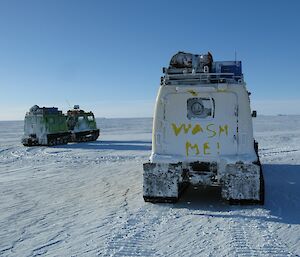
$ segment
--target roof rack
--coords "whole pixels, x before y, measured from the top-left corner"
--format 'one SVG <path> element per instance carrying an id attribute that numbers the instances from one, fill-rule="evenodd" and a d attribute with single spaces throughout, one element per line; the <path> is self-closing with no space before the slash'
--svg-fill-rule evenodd
<path id="1" fill-rule="evenodd" d="M 244 82 L 241 67 L 241 61 L 224 61 L 222 62 L 212 62 L 211 67 L 206 66 L 200 67 L 190 68 L 192 67 L 178 68 L 171 67 L 167 68 L 163 68 L 164 77 L 161 78 L 161 85 L 165 85 L 192 84 L 202 84 L 225 83 L 240 84 Z"/>
<path id="2" fill-rule="evenodd" d="M 237 76 L 233 73 L 192 73 L 176 74 L 172 74 L 166 73 L 164 77 L 162 77 L 161 82 L 162 85 L 168 85 L 189 84 L 206 84 L 223 83 L 227 83 L 240 84 L 244 82 L 243 77 L 243 75 L 239 76 Z"/>
<path id="3" fill-rule="evenodd" d="M 36 114 L 40 114 L 44 115 L 49 114 L 60 114 L 58 115 L 62 114 L 62 112 L 60 109 L 59 111 L 57 107 L 40 107 L 37 105 L 35 105 L 30 108 L 29 113 Z"/>

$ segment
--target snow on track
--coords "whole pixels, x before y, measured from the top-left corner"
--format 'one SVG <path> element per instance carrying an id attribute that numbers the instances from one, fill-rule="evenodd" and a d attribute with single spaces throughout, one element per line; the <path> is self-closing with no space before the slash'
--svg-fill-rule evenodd
<path id="1" fill-rule="evenodd" d="M 100 139 L 94 142 L 52 147 L 23 147 L 20 143 L 23 122 L 0 122 L 0 256 L 197 256 L 300 256 L 300 116 L 285 116 L 271 117 L 265 116 L 254 120 L 255 135 L 259 145 L 266 185 L 266 206 L 230 206 L 221 200 L 219 188 L 188 188 L 177 204 L 157 204 L 145 203 L 142 198 L 142 163 L 147 161 L 151 147 L 151 119 L 102 119 L 98 121 L 101 131 Z"/>

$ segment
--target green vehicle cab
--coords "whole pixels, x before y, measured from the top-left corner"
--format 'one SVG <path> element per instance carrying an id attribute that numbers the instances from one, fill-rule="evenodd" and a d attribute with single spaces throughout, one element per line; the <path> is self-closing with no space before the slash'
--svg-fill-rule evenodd
<path id="1" fill-rule="evenodd" d="M 75 105 L 73 109 L 72 110 L 68 110 L 66 117 L 68 129 L 72 132 L 70 140 L 72 142 L 76 142 L 95 141 L 99 137 L 100 131 L 97 127 L 96 121 L 93 113 L 91 112 L 84 112 L 86 111 L 80 109 L 79 105 Z"/>

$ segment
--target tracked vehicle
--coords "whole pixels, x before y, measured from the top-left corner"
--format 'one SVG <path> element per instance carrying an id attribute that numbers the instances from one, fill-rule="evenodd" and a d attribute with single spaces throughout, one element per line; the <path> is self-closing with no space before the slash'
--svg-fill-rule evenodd
<path id="1" fill-rule="evenodd" d="M 70 130 L 72 134 L 70 138 L 70 142 L 77 142 L 96 141 L 99 136 L 100 131 L 97 127 L 96 121 L 93 113 L 91 112 L 84 112 L 86 111 L 80 109 L 79 105 L 75 105 L 73 109 L 68 111 L 66 116 L 67 120 L 68 129 Z"/>
<path id="2" fill-rule="evenodd" d="M 69 140 L 71 134 L 68 129 L 66 119 L 62 112 L 55 107 L 40 107 L 37 105 L 32 106 L 29 111 L 26 113 L 24 121 L 24 135 L 22 139 L 22 143 L 26 146 L 43 145 L 51 146 L 56 145 L 63 144 L 67 144 Z"/>
<path id="3" fill-rule="evenodd" d="M 262 170 L 258 154 L 258 147 L 253 137 L 252 116 L 256 115 L 255 111 L 251 113 L 249 95 L 243 78 L 241 61 L 213 61 L 211 53 L 195 55 L 189 53 L 179 52 L 172 57 L 168 68 L 163 68 L 164 75 L 161 79 L 161 83 L 156 102 L 153 124 L 152 151 L 149 162 L 143 164 L 143 196 L 145 201 L 154 202 L 176 202 L 184 188 L 188 185 L 216 186 L 221 188 L 222 198 L 232 204 L 264 204 L 264 182 Z"/>

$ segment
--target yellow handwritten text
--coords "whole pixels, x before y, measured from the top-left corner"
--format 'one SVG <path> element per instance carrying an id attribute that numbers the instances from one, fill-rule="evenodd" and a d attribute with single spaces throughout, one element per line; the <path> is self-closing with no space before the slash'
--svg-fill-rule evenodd
<path id="1" fill-rule="evenodd" d="M 172 123 L 172 127 L 174 132 L 176 136 L 178 136 L 182 129 L 183 128 L 185 134 L 187 134 L 192 126 L 191 124 L 185 125 L 187 124 L 181 124 L 178 128 L 175 123 Z"/>
<path id="2" fill-rule="evenodd" d="M 208 141 L 207 143 L 206 141 L 203 145 L 203 154 L 206 155 L 210 154 L 208 151 L 210 148 Z"/>
<path id="3" fill-rule="evenodd" d="M 225 126 L 219 126 L 219 137 L 223 131 L 224 133 L 225 131 L 226 136 L 228 136 L 228 125 L 223 125 Z"/>
<path id="4" fill-rule="evenodd" d="M 199 149 L 198 144 L 196 144 L 192 145 L 188 140 L 186 143 L 186 155 L 189 156 L 189 149 L 194 149 L 196 151 L 195 154 L 195 155 L 199 155 L 200 153 Z"/>
<path id="5" fill-rule="evenodd" d="M 194 144 L 189 141 L 186 141 L 185 148 L 186 152 L 186 156 L 192 155 L 197 156 L 201 154 L 200 149 L 201 147 L 203 150 L 202 154 L 205 155 L 209 155 L 212 153 L 210 152 L 211 146 L 209 142 L 203 142 L 205 143 L 198 145 L 200 144 L 196 143 Z M 217 144 L 217 154 L 219 154 L 220 145 L 218 141 Z"/>
<path id="6" fill-rule="evenodd" d="M 216 136 L 217 133 L 216 132 L 213 128 L 211 129 L 210 127 L 215 125 L 211 123 L 206 126 L 207 131 L 211 133 L 211 135 L 207 137 L 211 138 L 215 136 Z"/>
<path id="7" fill-rule="evenodd" d="M 192 134 L 194 135 L 200 132 L 203 132 L 203 130 L 200 124 L 196 124 L 192 130 Z"/>
<path id="8" fill-rule="evenodd" d="M 194 96 L 198 96 L 198 93 L 193 90 L 188 90 L 188 92 L 192 94 Z"/>
<path id="9" fill-rule="evenodd" d="M 174 134 L 177 136 L 181 134 L 182 133 L 187 134 L 191 131 L 191 135 L 195 135 L 199 133 L 209 133 L 206 135 L 209 139 L 215 137 L 218 133 L 219 137 L 223 135 L 228 137 L 228 126 L 227 124 L 216 126 L 215 124 L 211 123 L 207 124 L 206 127 L 202 127 L 200 123 L 193 125 L 189 123 L 189 124 L 180 123 L 179 125 L 178 125 L 174 123 L 171 124 Z"/>

